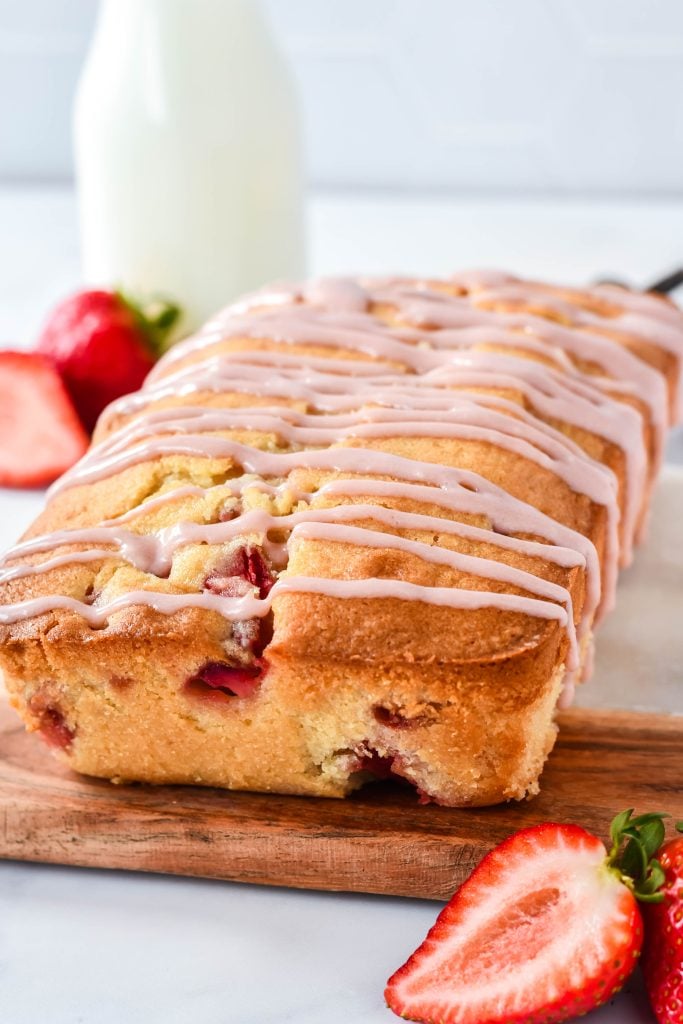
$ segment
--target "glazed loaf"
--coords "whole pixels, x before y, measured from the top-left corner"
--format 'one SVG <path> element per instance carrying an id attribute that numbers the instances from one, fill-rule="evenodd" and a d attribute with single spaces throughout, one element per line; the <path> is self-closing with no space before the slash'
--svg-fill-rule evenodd
<path id="1" fill-rule="evenodd" d="M 0 663 L 13 705 L 74 770 L 103 778 L 339 797 L 375 777 L 397 776 L 415 786 L 422 799 L 456 806 L 489 804 L 534 793 L 556 734 L 555 709 L 591 671 L 593 625 L 613 606 L 616 575 L 643 534 L 667 426 L 678 414 L 683 348 L 683 315 L 667 299 L 608 286 L 577 290 L 524 281 L 496 272 L 468 272 L 445 279 L 328 279 L 266 289 L 229 308 L 163 358 L 141 392 L 115 402 L 101 417 L 90 453 L 52 488 L 46 509 L 0 567 Z"/>

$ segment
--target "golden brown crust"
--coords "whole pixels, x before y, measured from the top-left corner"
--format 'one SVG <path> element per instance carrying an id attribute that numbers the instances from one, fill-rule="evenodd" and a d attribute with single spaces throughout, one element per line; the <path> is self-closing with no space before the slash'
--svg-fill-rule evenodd
<path id="1" fill-rule="evenodd" d="M 460 609 L 392 598 L 348 599 L 301 592 L 276 596 L 267 636 L 232 624 L 217 612 L 187 607 L 168 615 L 133 603 L 95 629 L 72 610 L 58 609 L 0 626 L 0 661 L 13 702 L 31 729 L 40 729 L 76 770 L 105 777 L 341 796 L 365 780 L 367 767 L 381 765 L 411 780 L 424 794 L 447 804 L 484 804 L 532 793 L 554 737 L 553 715 L 568 655 L 568 636 L 559 621 L 496 608 Z M 238 510 L 265 509 L 275 515 L 362 503 L 467 524 L 489 531 L 490 541 L 439 530 L 389 527 L 360 514 L 354 525 L 523 570 L 569 591 L 577 625 L 588 593 L 585 569 L 499 546 L 488 515 L 454 510 L 410 496 L 332 495 L 319 491 L 324 484 L 357 474 L 301 467 L 269 481 L 282 486 L 275 495 L 250 487 L 235 499 L 229 482 L 243 471 L 235 459 L 170 454 L 149 458 L 96 481 L 66 488 L 53 499 L 25 536 L 90 526 L 138 510 L 126 528 L 145 537 L 180 523 L 217 524 Z M 603 566 L 607 557 L 607 509 L 537 462 L 489 441 L 454 437 L 388 435 L 383 437 L 345 438 L 335 446 L 390 453 L 414 461 L 471 471 L 592 541 Z M 0 584 L 0 599 L 5 605 L 58 593 L 98 606 L 140 589 L 178 595 L 199 593 L 237 550 L 263 542 L 257 532 L 220 544 L 190 543 L 175 550 L 168 577 L 122 562 L 115 548 L 96 561 L 76 562 Z M 423 586 L 535 596 L 526 589 L 391 548 L 302 538 L 291 546 L 288 575 L 345 580 L 396 579 Z M 622 512 L 626 501 L 628 459 L 624 448 L 585 427 L 542 412 L 524 391 L 498 387 L 475 389 L 507 400 L 564 435 L 615 474 Z M 614 328 L 619 304 L 577 290 L 555 289 L 550 295 L 605 319 L 597 328 L 663 374 L 670 395 L 675 394 L 679 360 L 660 347 Z M 201 390 L 155 400 L 143 413 L 173 408 L 248 409 L 265 406 L 314 412 L 307 400 L 238 391 Z M 310 358 L 373 360 L 367 353 L 321 345 L 236 336 L 216 340 L 210 354 L 260 351 Z M 222 663 L 249 669 L 256 660 L 267 667 L 254 695 L 242 699 L 192 682 L 205 664 Z M 641 412 L 648 465 L 643 511 L 656 470 L 654 428 L 648 407 L 639 397 L 616 390 L 617 398 Z M 263 451 L 297 451 L 274 432 L 233 428 L 211 432 Z M 555 310 L 535 294 L 529 302 L 487 300 L 470 291 L 477 307 L 558 319 Z M 102 443 L 142 414 L 118 412 L 99 424 L 95 441 Z M 10 565 L 29 565 L 85 549 L 84 542 L 21 557 Z M 544 355 L 527 351 L 521 338 L 519 350 L 480 343 L 479 350 L 521 355 L 544 366 Z M 392 304 L 375 303 L 371 311 L 379 322 L 407 321 Z M 174 362 L 172 372 L 207 358 L 205 349 Z M 155 505 L 157 497 L 187 487 L 199 490 Z M 396 361 L 376 359 L 385 371 L 409 371 Z M 467 288 L 434 282 L 432 287 L 466 296 Z M 606 375 L 604 369 L 575 358 L 577 368 Z M 512 533 L 543 541 L 536 532 Z"/>

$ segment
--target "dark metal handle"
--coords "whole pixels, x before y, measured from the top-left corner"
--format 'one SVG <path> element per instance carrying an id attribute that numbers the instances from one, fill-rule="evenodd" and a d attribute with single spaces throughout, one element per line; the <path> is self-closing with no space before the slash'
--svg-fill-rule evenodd
<path id="1" fill-rule="evenodd" d="M 642 289 L 643 291 L 665 295 L 669 294 L 683 284 L 683 267 L 672 272 L 663 278 L 659 279 Z M 628 288 L 633 287 L 622 280 L 611 278 L 602 278 L 596 283 L 601 284 L 609 284 Z"/>
<path id="2" fill-rule="evenodd" d="M 683 284 L 683 267 L 674 271 L 665 277 L 660 279 L 649 286 L 645 290 L 649 292 L 655 292 L 661 294 L 668 294 L 676 289 Z"/>

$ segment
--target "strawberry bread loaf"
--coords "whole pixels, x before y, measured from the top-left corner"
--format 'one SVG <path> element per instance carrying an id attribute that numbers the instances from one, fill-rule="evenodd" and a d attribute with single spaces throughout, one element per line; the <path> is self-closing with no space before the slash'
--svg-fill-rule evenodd
<path id="1" fill-rule="evenodd" d="M 200 784 L 235 789 L 342 797 L 375 777 L 401 776 L 426 799 L 453 806 L 489 804 L 534 793 L 556 734 L 555 713 L 590 672 L 594 626 L 613 606 L 616 576 L 643 534 L 667 427 L 678 415 L 683 349 L 683 314 L 664 298 L 608 286 L 574 290 L 526 281 L 496 272 L 466 272 L 447 279 L 328 279 L 266 289 L 229 308 L 158 362 L 142 390 L 107 407 L 87 455 L 52 488 L 44 513 L 0 565 L 0 663 L 13 706 L 76 771 L 117 781 Z"/>

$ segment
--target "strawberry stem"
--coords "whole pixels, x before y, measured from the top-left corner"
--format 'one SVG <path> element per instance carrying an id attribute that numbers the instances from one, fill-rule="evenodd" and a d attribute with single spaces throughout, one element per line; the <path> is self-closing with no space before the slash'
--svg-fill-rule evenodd
<path id="1" fill-rule="evenodd" d="M 116 294 L 120 302 L 131 312 L 153 355 L 157 358 L 169 347 L 169 337 L 173 328 L 177 324 L 182 312 L 180 306 L 173 302 L 159 296 L 153 298 L 145 304 L 118 288 Z"/>
<path id="2" fill-rule="evenodd" d="M 653 812 L 633 817 L 633 809 L 628 809 L 617 814 L 611 824 L 610 833 L 612 844 L 607 860 L 608 867 L 614 871 L 641 902 L 660 902 L 664 897 L 660 890 L 665 880 L 664 871 L 655 856 L 664 841 L 665 831 L 663 820 L 670 816 L 663 812 Z"/>

